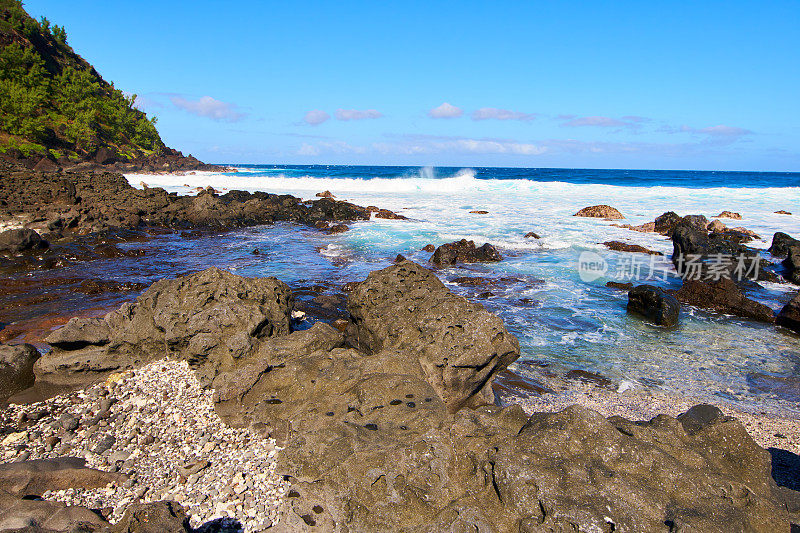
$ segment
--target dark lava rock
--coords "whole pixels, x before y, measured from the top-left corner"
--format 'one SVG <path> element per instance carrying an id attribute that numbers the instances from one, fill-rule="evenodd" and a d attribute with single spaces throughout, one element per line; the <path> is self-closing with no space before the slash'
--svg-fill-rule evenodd
<path id="1" fill-rule="evenodd" d="M 634 287 L 633 283 L 629 282 L 620 282 L 610 281 L 606 283 L 606 287 L 612 288 L 620 290 L 629 291 Z"/>
<path id="2" fill-rule="evenodd" d="M 674 212 L 669 211 L 656 218 L 654 222 L 654 231 L 663 235 L 670 236 L 681 220 L 681 217 Z"/>
<path id="3" fill-rule="evenodd" d="M 723 278 L 716 281 L 702 281 L 685 279 L 680 290 L 670 292 L 681 302 L 696 307 L 770 323 L 775 321 L 774 312 L 767 306 L 746 297 L 735 283 L 729 279 Z"/>
<path id="4" fill-rule="evenodd" d="M 519 356 L 519 346 L 516 338 L 507 331 L 501 320 L 484 309 L 482 305 L 471 302 L 450 292 L 432 272 L 410 261 L 407 261 L 370 274 L 348 297 L 348 309 L 356 328 L 359 345 L 371 353 L 382 353 L 397 362 L 392 365 L 404 373 L 410 373 L 424 378 L 451 409 L 492 400 L 490 381 L 494 374 L 507 366 Z M 408 361 L 408 354 L 413 354 L 413 358 Z"/>
<path id="5" fill-rule="evenodd" d="M 167 355 L 184 359 L 197 369 L 202 379 L 209 380 L 220 370 L 235 365 L 238 359 L 248 354 L 262 339 L 289 333 L 293 299 L 288 286 L 274 278 L 244 278 L 216 268 L 174 279 L 157 281 L 134 302 L 126 304 L 102 318 L 89 319 L 75 318 L 45 339 L 54 347 L 52 351 L 37 361 L 34 370 L 38 379 L 55 384 L 83 383 L 122 368 L 130 368 Z"/>
<path id="6" fill-rule="evenodd" d="M 779 258 L 783 258 L 788 256 L 790 248 L 793 246 L 800 246 L 800 240 L 798 240 L 785 233 L 780 232 L 776 232 L 773 237 L 772 243 L 768 251 L 772 256 Z"/>
<path id="7" fill-rule="evenodd" d="M 798 293 L 790 302 L 786 304 L 778 314 L 775 320 L 776 324 L 800 334 L 800 293 Z"/>
<path id="8" fill-rule="evenodd" d="M 565 375 L 566 379 L 581 381 L 586 383 L 590 383 L 602 388 L 611 389 L 613 388 L 613 384 L 611 380 L 599 374 L 579 369 L 574 369 L 569 371 Z"/>
<path id="9" fill-rule="evenodd" d="M 713 218 L 726 218 L 731 219 L 740 220 L 742 217 L 739 213 L 726 210 L 723 210 L 720 214 Z"/>
<path id="10" fill-rule="evenodd" d="M 337 234 L 345 232 L 349 230 L 349 226 L 345 224 L 336 224 L 331 226 L 327 229 L 327 233 L 330 234 Z"/>
<path id="11" fill-rule="evenodd" d="M 752 236 L 733 230 L 709 234 L 705 228 L 701 229 L 685 222 L 686 216 L 672 233 L 673 247 L 672 261 L 681 277 L 704 280 L 725 277 L 736 279 L 750 277 L 767 280 L 776 279 L 773 272 L 760 267 L 760 256 L 758 251 L 743 245 Z"/>
<path id="12" fill-rule="evenodd" d="M 49 248 L 49 243 L 40 236 L 36 231 L 29 229 L 11 229 L 0 233 L 0 252 L 18 253 L 28 251 L 43 250 Z"/>
<path id="13" fill-rule="evenodd" d="M 323 198 L 335 198 L 335 197 L 330 191 L 326 190 L 326 191 L 318 193 L 316 193 L 316 197 Z"/>
<path id="14" fill-rule="evenodd" d="M 194 531 L 190 526 L 189 519 L 183 507 L 175 501 L 156 501 L 158 502 L 136 503 L 130 504 L 119 521 L 108 529 L 108 533 L 189 533 Z"/>
<path id="15" fill-rule="evenodd" d="M 643 316 L 656 325 L 667 327 L 673 327 L 678 324 L 680 305 L 678 301 L 672 296 L 666 293 L 660 288 L 649 285 L 639 285 L 629 291 L 628 296 L 629 300 L 627 306 L 628 312 L 632 312 Z"/>
<path id="16" fill-rule="evenodd" d="M 502 257 L 492 244 L 486 243 L 480 247 L 476 247 L 474 241 L 463 240 L 445 244 L 438 247 L 429 261 L 436 265 L 452 265 L 457 263 L 492 262 L 501 261 Z"/>
<path id="17" fill-rule="evenodd" d="M 786 258 L 782 263 L 785 269 L 786 277 L 795 284 L 800 284 L 800 244 L 790 247 Z"/>
<path id="18" fill-rule="evenodd" d="M 0 344 L 0 400 L 3 400 L 33 385 L 35 377 L 33 371 L 34 362 L 40 357 L 39 351 L 33 346 L 29 344 L 12 345 Z"/>
<path id="19" fill-rule="evenodd" d="M 747 374 L 747 382 L 750 389 L 755 392 L 771 394 L 788 401 L 795 402 L 800 402 L 800 377 L 796 376 L 777 376 L 755 372 Z"/>
<path id="20" fill-rule="evenodd" d="M 540 239 L 540 237 L 537 233 L 533 232 L 529 232 L 524 235 L 525 238 L 529 238 Z"/>
<path id="21" fill-rule="evenodd" d="M 663 255 L 663 253 L 651 250 L 639 245 L 625 243 L 620 241 L 609 241 L 603 243 L 603 245 L 614 251 L 630 252 L 639 253 L 643 253 L 651 255 Z"/>
<path id="22" fill-rule="evenodd" d="M 791 214 L 793 213 L 783 210 L 779 210 L 774 212 L 776 214 L 792 215 Z"/>
<path id="23" fill-rule="evenodd" d="M 101 294 L 109 292 L 132 292 L 141 291 L 147 288 L 146 284 L 135 282 L 122 282 L 111 280 L 89 279 L 82 281 L 74 290 L 77 292 L 90 295 L 97 294 Z"/>
<path id="24" fill-rule="evenodd" d="M 474 210 L 470 211 L 470 214 L 489 214 L 489 212 L 485 210 Z"/>
<path id="25" fill-rule="evenodd" d="M 433 244 L 427 244 L 429 245 L 425 245 L 422 249 L 422 251 L 430 252 L 434 252 L 436 248 Z"/>
<path id="26" fill-rule="evenodd" d="M 374 217 L 380 219 L 401 220 L 408 220 L 405 216 L 398 214 L 386 209 L 378 209 L 375 213 Z"/>
<path id="27" fill-rule="evenodd" d="M 585 217 L 600 218 L 612 220 L 617 220 L 625 218 L 618 210 L 610 206 L 604 204 L 582 208 L 572 216 Z"/>

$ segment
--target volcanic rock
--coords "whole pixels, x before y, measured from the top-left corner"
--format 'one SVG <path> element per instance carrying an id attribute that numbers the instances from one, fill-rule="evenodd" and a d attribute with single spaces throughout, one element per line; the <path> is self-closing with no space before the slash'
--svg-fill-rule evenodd
<path id="1" fill-rule="evenodd" d="M 611 220 L 617 220 L 626 218 L 616 209 L 607 205 L 602 204 L 600 205 L 592 206 L 583 208 L 572 216 L 600 218 Z"/>
<path id="2" fill-rule="evenodd" d="M 218 370 L 233 366 L 238 359 L 249 354 L 262 339 L 289 333 L 293 299 L 289 287 L 274 278 L 244 278 L 216 268 L 211 268 L 204 271 L 172 280 L 162 280 L 155 283 L 132 303 L 128 303 L 100 319 L 75 318 L 45 339 L 54 347 L 52 351 L 37 361 L 34 370 L 38 379 L 55 384 L 83 383 L 122 368 L 131 368 L 168 354 L 174 357 L 185 359 L 198 370 L 201 380 L 211 380 Z"/>
<path id="3" fill-rule="evenodd" d="M 787 277 L 789 280 L 796 284 L 800 284 L 800 245 L 794 245 L 789 248 L 787 257 L 783 260 L 782 265 L 784 266 Z"/>
<path id="4" fill-rule="evenodd" d="M 778 314 L 775 321 L 777 325 L 784 327 L 800 334 L 800 293 L 797 293 L 791 301 L 784 306 Z"/>
<path id="5" fill-rule="evenodd" d="M 768 250 L 771 255 L 778 258 L 787 257 L 792 246 L 800 246 L 800 241 L 782 232 L 776 232 L 773 237 L 772 244 Z"/>
<path id="6" fill-rule="evenodd" d="M 656 251 L 650 250 L 642 246 L 638 245 L 625 243 L 620 241 L 609 241 L 603 243 L 603 245 L 614 251 L 630 252 L 639 253 L 643 253 L 651 255 L 663 255 L 663 253 Z"/>
<path id="7" fill-rule="evenodd" d="M 316 197 L 323 198 L 335 198 L 335 197 L 330 191 L 326 190 L 327 191 L 321 192 L 316 194 Z"/>
<path id="8" fill-rule="evenodd" d="M 774 312 L 767 306 L 746 297 L 732 280 L 725 278 L 717 280 L 704 281 L 685 279 L 680 290 L 670 292 L 681 302 L 696 307 L 770 323 L 775 321 Z"/>
<path id="9" fill-rule="evenodd" d="M 743 217 L 738 213 L 726 210 L 724 210 L 718 215 L 713 218 L 725 218 L 739 220 Z"/>
<path id="10" fill-rule="evenodd" d="M 451 410 L 492 400 L 490 382 L 494 374 L 503 369 L 520 355 L 518 342 L 506 329 L 501 320 L 484 309 L 482 305 L 471 302 L 450 292 L 432 272 L 410 261 L 405 261 L 389 268 L 371 273 L 348 297 L 348 309 L 354 323 L 359 346 L 371 353 L 394 360 L 392 366 L 399 371 L 422 377 L 430 384 Z"/>
<path id="11" fill-rule="evenodd" d="M 0 233 L 0 252 L 20 253 L 21 252 L 45 249 L 49 247 L 49 243 L 40 236 L 36 231 L 29 229 L 11 229 Z"/>
<path id="12" fill-rule="evenodd" d="M 639 285 L 630 290 L 628 294 L 629 300 L 627 306 L 628 312 L 636 313 L 643 316 L 656 325 L 667 327 L 673 327 L 678 324 L 680 305 L 676 299 L 659 288 L 651 285 Z"/>
<path id="13" fill-rule="evenodd" d="M 0 400 L 3 400 L 33 385 L 35 377 L 33 371 L 33 367 L 40 354 L 36 348 L 29 344 L 9 345 L 0 343 Z"/>
<path id="14" fill-rule="evenodd" d="M 452 265 L 457 263 L 492 262 L 501 261 L 502 257 L 493 245 L 486 243 L 479 247 L 476 247 L 474 241 L 463 240 L 445 244 L 438 247 L 429 261 L 438 266 Z"/>

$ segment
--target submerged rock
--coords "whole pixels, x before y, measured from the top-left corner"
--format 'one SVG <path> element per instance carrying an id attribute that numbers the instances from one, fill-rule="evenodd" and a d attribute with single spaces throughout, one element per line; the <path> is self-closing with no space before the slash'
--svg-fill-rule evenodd
<path id="1" fill-rule="evenodd" d="M 463 240 L 445 244 L 438 247 L 429 261 L 436 265 L 452 265 L 457 263 L 492 262 L 501 261 L 502 257 L 495 247 L 488 243 L 476 248 L 474 241 Z"/>
<path id="2" fill-rule="evenodd" d="M 673 327 L 678 324 L 680 305 L 676 299 L 659 288 L 651 285 L 640 285 L 635 287 L 628 292 L 628 301 L 627 308 L 628 312 L 642 315 L 654 324 L 665 327 Z"/>
<path id="3" fill-rule="evenodd" d="M 602 244 L 612 250 L 617 251 L 637 253 L 643 253 L 651 255 L 663 255 L 663 253 L 656 251 L 651 250 L 639 245 L 634 244 L 630 244 L 619 241 L 609 241 Z"/>
<path id="4" fill-rule="evenodd" d="M 572 216 L 584 217 L 601 218 L 611 220 L 619 220 L 625 218 L 618 210 L 610 206 L 603 204 L 583 208 Z"/>

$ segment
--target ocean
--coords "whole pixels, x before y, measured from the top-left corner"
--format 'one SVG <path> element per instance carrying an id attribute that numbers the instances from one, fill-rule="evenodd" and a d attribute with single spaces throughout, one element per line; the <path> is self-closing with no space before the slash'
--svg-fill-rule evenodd
<path id="1" fill-rule="evenodd" d="M 159 252 L 142 260 L 115 259 L 113 276 L 149 283 L 170 269 L 176 273 L 216 265 L 246 276 L 275 276 L 296 287 L 317 284 L 332 288 L 364 279 L 369 272 L 390 265 L 397 254 L 426 265 L 431 254 L 421 248 L 464 238 L 494 244 L 505 258 L 500 263 L 474 264 L 439 270 L 436 274 L 455 292 L 477 300 L 499 316 L 520 340 L 522 355 L 514 369 L 521 374 L 536 368 L 558 373 L 577 368 L 605 376 L 618 388 L 655 388 L 699 398 L 724 399 L 751 410 L 800 410 L 800 337 L 773 326 L 685 307 L 677 330 L 662 330 L 626 313 L 627 293 L 604 286 L 608 280 L 646 282 L 674 289 L 681 285 L 669 261 L 673 243 L 664 236 L 616 227 L 609 221 L 571 216 L 583 207 L 606 203 L 623 212 L 625 224 L 647 223 L 666 211 L 712 217 L 725 210 L 741 213 L 742 220 L 721 220 L 730 227 L 743 226 L 762 237 L 750 245 L 761 250 L 764 263 L 777 261 L 765 252 L 777 230 L 800 238 L 800 173 L 784 173 L 556 169 L 242 165 L 235 172 L 176 175 L 132 175 L 127 178 L 135 186 L 161 187 L 184 194 L 209 185 L 222 192 L 233 189 L 287 193 L 309 199 L 326 189 L 342 200 L 390 209 L 410 219 L 355 222 L 346 233 L 331 235 L 284 223 L 187 240 L 168 235 L 158 240 Z M 763 283 L 748 294 L 777 311 L 799 290 L 794 284 Z M 597 253 L 609 267 L 605 275 L 588 282 L 580 276 L 577 260 L 583 251 Z M 663 257 L 609 251 L 602 243 L 612 240 L 623 241 L 665 253 Z M 497 283 L 481 287 L 465 287 L 451 281 L 461 275 L 495 278 Z M 638 279 L 629 279 L 634 262 Z M 792 211 L 793 215 L 775 214 L 777 210 Z M 524 237 L 534 231 L 540 238 Z"/>

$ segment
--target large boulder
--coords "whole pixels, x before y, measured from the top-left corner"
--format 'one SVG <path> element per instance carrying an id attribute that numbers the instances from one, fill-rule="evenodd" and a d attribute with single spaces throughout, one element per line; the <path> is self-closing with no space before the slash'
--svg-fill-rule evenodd
<path id="1" fill-rule="evenodd" d="M 671 236 L 673 230 L 675 229 L 682 219 L 676 212 L 669 211 L 656 218 L 654 222 L 654 231 L 667 236 Z"/>
<path id="2" fill-rule="evenodd" d="M 692 306 L 760 321 L 771 323 L 775 321 L 774 312 L 768 306 L 747 298 L 732 280 L 725 278 L 717 280 L 705 281 L 685 279 L 680 289 L 672 293 L 679 301 Z"/>
<path id="3" fill-rule="evenodd" d="M 209 382 L 220 370 L 234 366 L 239 359 L 250 354 L 263 338 L 289 334 L 293 298 L 288 286 L 274 278 L 244 278 L 216 268 L 211 268 L 204 271 L 175 279 L 157 281 L 134 302 L 126 304 L 102 318 L 75 318 L 46 338 L 54 349 L 36 362 L 34 369 L 38 379 L 55 384 L 69 384 L 84 383 L 121 368 L 131 368 L 167 355 L 184 359 L 197 369 L 202 381 Z"/>
<path id="4" fill-rule="evenodd" d="M 0 235 L 0 252 L 17 253 L 29 251 L 43 250 L 49 248 L 49 243 L 45 240 L 36 231 L 29 229 L 21 228 L 3 231 Z"/>
<path id="5" fill-rule="evenodd" d="M 463 239 L 460 241 L 444 244 L 438 247 L 429 261 L 438 266 L 452 265 L 458 263 L 492 262 L 501 261 L 502 257 L 492 244 L 486 243 L 477 248 L 474 241 Z"/>
<path id="6" fill-rule="evenodd" d="M 372 273 L 348 295 L 348 305 L 359 346 L 371 353 L 391 352 L 397 371 L 422 377 L 431 385 L 450 408 L 454 410 L 466 405 L 476 405 L 492 398 L 490 383 L 496 373 L 502 370 L 519 357 L 519 346 L 516 338 L 507 331 L 501 319 L 490 313 L 481 305 L 451 293 L 432 272 L 410 261 L 404 261 L 391 267 Z"/>
<path id="7" fill-rule="evenodd" d="M 787 256 L 791 247 L 794 246 L 800 246 L 800 241 L 783 232 L 775 232 L 771 245 L 768 252 L 775 257 L 782 258 Z"/>
<path id="8" fill-rule="evenodd" d="M 27 344 L 14 345 L 0 344 L 0 400 L 5 399 L 33 385 L 35 378 L 33 367 L 36 360 L 40 357 L 40 353 L 33 345 Z"/>
<path id="9" fill-rule="evenodd" d="M 786 304 L 778 314 L 775 321 L 777 325 L 784 327 L 800 334 L 800 293 L 798 293 L 790 302 Z"/>
<path id="10" fill-rule="evenodd" d="M 661 288 L 648 285 L 640 285 L 635 287 L 628 292 L 628 298 L 627 311 L 644 317 L 649 321 L 657 325 L 665 327 L 672 327 L 677 326 L 679 318 L 680 308 L 679 302 L 672 296 L 664 292 Z"/>
<path id="11" fill-rule="evenodd" d="M 785 273 L 787 278 L 794 283 L 800 284 L 800 244 L 794 245 L 789 248 L 787 257 L 783 260 L 782 264 L 785 269 Z"/>
<path id="12" fill-rule="evenodd" d="M 608 205 L 603 204 L 586 207 L 580 210 L 572 216 L 582 217 L 601 218 L 611 220 L 619 220 L 625 218 L 618 210 Z"/>

